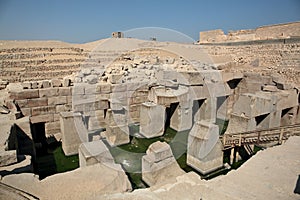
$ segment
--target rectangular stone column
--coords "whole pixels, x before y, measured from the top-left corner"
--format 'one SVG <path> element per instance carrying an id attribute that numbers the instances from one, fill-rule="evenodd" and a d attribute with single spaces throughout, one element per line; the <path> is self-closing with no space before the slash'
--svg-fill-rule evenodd
<path id="1" fill-rule="evenodd" d="M 194 125 L 188 136 L 187 159 L 187 164 L 203 174 L 209 173 L 223 166 L 223 157 L 222 144 L 219 139 L 219 129 L 217 125 L 210 123 L 206 121 L 197 121 Z"/>
<path id="2" fill-rule="evenodd" d="M 141 105 L 140 116 L 140 133 L 147 138 L 151 138 L 156 137 L 163 135 L 164 131 L 165 121 L 165 107 L 151 102 L 146 102 Z"/>
<path id="3" fill-rule="evenodd" d="M 192 126 L 192 104 L 188 107 L 183 107 L 179 104 L 176 109 L 171 118 L 170 125 L 171 128 L 179 132 L 182 131 L 189 130 Z"/>
<path id="4" fill-rule="evenodd" d="M 60 124 L 62 136 L 62 148 L 66 156 L 78 154 L 78 150 L 79 146 L 82 142 L 87 142 L 88 140 L 88 133 L 83 123 L 81 114 L 79 113 L 67 112 L 61 112 L 60 115 Z"/>

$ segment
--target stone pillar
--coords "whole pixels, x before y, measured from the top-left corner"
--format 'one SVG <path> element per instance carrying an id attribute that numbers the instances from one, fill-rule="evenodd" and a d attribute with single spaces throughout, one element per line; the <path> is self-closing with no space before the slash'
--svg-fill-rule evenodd
<path id="1" fill-rule="evenodd" d="M 194 121 L 199 121 L 204 120 L 208 121 L 212 123 L 214 123 L 216 122 L 217 106 L 217 98 L 215 97 L 210 97 L 212 98 L 207 98 L 200 107 L 198 111 L 196 112 L 194 117 Z"/>
<path id="2" fill-rule="evenodd" d="M 143 156 L 142 161 L 142 179 L 150 186 L 152 186 L 158 183 L 160 183 L 168 179 L 177 177 L 185 173 L 179 166 L 174 157 L 172 151 L 170 147 L 167 143 L 158 141 L 150 145 L 147 151 L 145 156 Z"/>
<path id="3" fill-rule="evenodd" d="M 235 152 L 234 148 L 231 148 L 230 159 L 230 164 L 231 166 L 234 162 L 234 150 Z"/>
<path id="4" fill-rule="evenodd" d="M 115 146 L 123 144 L 126 144 L 130 142 L 129 134 L 129 130 L 127 122 L 127 114 L 125 110 L 124 109 L 122 110 L 114 111 L 110 109 L 108 109 L 106 115 L 105 121 L 106 125 L 106 130 L 104 134 L 108 142 L 111 146 Z"/>
<path id="5" fill-rule="evenodd" d="M 78 154 L 78 150 L 79 146 L 82 142 L 87 142 L 88 140 L 88 133 L 86 128 L 83 123 L 81 114 L 79 113 L 65 112 L 61 112 L 60 115 L 60 124 L 62 136 L 62 148 L 66 156 Z"/>
<path id="6" fill-rule="evenodd" d="M 190 129 L 192 126 L 192 105 L 185 107 L 184 107 L 179 104 L 176 109 L 171 118 L 170 125 L 171 128 L 179 132 L 182 131 L 184 131 Z"/>
<path id="7" fill-rule="evenodd" d="M 156 137 L 163 135 L 164 131 L 165 121 L 165 107 L 151 102 L 145 102 L 147 103 L 142 103 L 140 113 L 140 134 L 147 138 L 151 138 Z"/>
<path id="8" fill-rule="evenodd" d="M 197 121 L 194 125 L 188 136 L 187 159 L 187 164 L 203 174 L 206 174 L 215 170 L 223 166 L 223 153 L 222 144 L 219 140 L 219 129 L 217 125 L 210 123 L 206 121 Z"/>

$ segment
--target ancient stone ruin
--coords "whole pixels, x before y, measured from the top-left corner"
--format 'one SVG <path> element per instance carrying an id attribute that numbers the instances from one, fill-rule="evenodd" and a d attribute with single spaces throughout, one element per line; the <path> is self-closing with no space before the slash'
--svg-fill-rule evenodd
<path id="1" fill-rule="evenodd" d="M 206 182 L 199 177 L 207 178 L 220 172 L 228 170 L 242 159 L 251 157 L 257 147 L 265 148 L 284 143 L 291 136 L 300 134 L 300 98 L 299 94 L 300 54 L 299 22 L 289 24 L 261 27 L 255 30 L 231 32 L 227 37 L 219 31 L 200 33 L 200 44 L 184 44 L 167 42 L 147 41 L 124 37 L 122 33 L 114 32 L 111 39 L 84 44 L 69 44 L 60 42 L 20 41 L 1 41 L 0 52 L 1 69 L 0 74 L 1 132 L 0 170 L 2 179 L 1 183 L 43 199 L 57 199 L 60 192 L 64 190 L 64 199 L 71 199 L 73 194 L 78 198 L 118 199 L 136 197 L 143 193 L 155 197 L 160 192 L 158 199 L 171 198 L 173 194 L 172 188 L 182 183 L 182 188 L 191 186 L 196 187 L 193 199 L 216 197 L 216 189 L 205 189 Z M 142 189 L 137 192 L 133 183 L 135 178 L 139 175 Z M 63 159 L 69 159 L 73 168 L 61 164 Z M 182 192 L 177 188 L 180 197 L 189 196 L 188 190 Z M 61 146 L 62 153 L 56 158 L 58 150 Z M 217 185 L 220 183 L 208 181 L 208 184 Z M 239 194 L 234 194 L 231 198 L 240 198 Z M 48 171 L 51 167 L 55 168 L 52 174 Z M 59 172 L 61 166 L 66 168 Z M 231 197 L 225 195 L 224 200 Z M 291 171 L 298 172 L 291 167 Z"/>

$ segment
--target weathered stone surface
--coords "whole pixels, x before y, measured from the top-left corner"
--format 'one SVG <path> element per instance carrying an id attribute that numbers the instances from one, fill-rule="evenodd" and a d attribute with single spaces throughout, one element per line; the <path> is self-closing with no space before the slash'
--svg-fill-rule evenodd
<path id="1" fill-rule="evenodd" d="M 80 167 L 83 167 L 96 164 L 97 163 L 101 163 L 107 166 L 114 164 L 114 159 L 111 154 L 109 150 L 103 142 L 102 140 L 98 140 L 96 141 L 95 141 L 83 143 L 79 146 L 79 161 Z"/>
<path id="2" fill-rule="evenodd" d="M 51 82 L 47 80 L 43 80 L 42 83 L 42 88 L 47 88 L 51 87 Z"/>
<path id="3" fill-rule="evenodd" d="M 57 97 L 49 97 L 48 99 L 48 103 L 49 107 L 51 105 L 59 105 L 66 104 L 67 102 L 67 97 L 65 96 L 59 96 Z"/>
<path id="4" fill-rule="evenodd" d="M 47 88 L 43 89 L 39 89 L 39 97 L 47 97 L 58 96 L 58 88 Z"/>
<path id="5" fill-rule="evenodd" d="M 53 117 L 55 116 L 52 114 L 42 114 L 44 115 L 30 116 L 30 119 L 31 123 L 35 124 L 33 123 L 47 122 L 51 122 L 55 119 Z"/>
<path id="6" fill-rule="evenodd" d="M 62 85 L 62 81 L 59 79 L 52 79 L 51 82 L 52 87 L 61 87 Z"/>
<path id="7" fill-rule="evenodd" d="M 163 142 L 156 142 L 152 144 L 151 144 L 148 149 L 145 156 L 143 156 L 142 161 L 142 179 L 150 186 L 152 186 L 156 184 L 161 184 L 169 179 L 174 178 L 180 175 L 184 174 L 184 171 L 180 168 L 175 159 L 172 153 L 172 151 L 170 147 L 167 143 Z"/>
<path id="8" fill-rule="evenodd" d="M 16 92 L 12 92 L 10 93 L 10 97 L 11 99 L 20 100 L 27 99 L 38 98 L 39 96 L 39 90 L 29 89 L 27 89 L 22 91 Z"/>
<path id="9" fill-rule="evenodd" d="M 129 129 L 127 125 L 119 125 L 117 126 L 107 126 L 106 129 L 105 133 L 104 133 L 107 140 L 110 146 L 116 146 L 129 143 L 130 142 L 129 135 Z"/>
<path id="10" fill-rule="evenodd" d="M 10 151 L 1 151 L 0 154 L 0 167 L 9 165 L 13 164 L 17 162 L 17 155 L 16 150 L 12 150 Z"/>
<path id="11" fill-rule="evenodd" d="M 186 108 L 182 107 L 180 106 L 182 105 L 177 106 L 177 107 L 172 116 L 170 122 L 170 127 L 178 132 L 187 130 L 191 128 L 192 126 L 193 121 L 192 116 L 192 106 L 190 103 L 190 106 Z"/>
<path id="12" fill-rule="evenodd" d="M 33 107 L 32 110 L 32 116 L 42 115 L 44 114 L 48 114 L 55 113 L 56 111 L 56 110 L 55 106 L 42 106 L 40 107 Z"/>
<path id="13" fill-rule="evenodd" d="M 150 138 L 159 136 L 163 135 L 164 131 L 165 121 L 165 107 L 151 102 L 146 102 L 141 105 L 140 116 L 141 116 L 140 121 L 140 134 L 147 138 Z"/>
<path id="14" fill-rule="evenodd" d="M 27 102 L 27 107 L 36 107 L 47 106 L 48 104 L 47 98 L 36 98 L 32 99 L 28 99 Z"/>
<path id="15" fill-rule="evenodd" d="M 78 154 L 78 148 L 81 143 L 89 141 L 88 140 L 88 133 L 83 123 L 81 114 L 79 113 L 65 112 L 61 112 L 60 115 L 60 124 L 62 136 L 62 147 L 65 154 L 66 155 L 71 155 Z"/>
<path id="16" fill-rule="evenodd" d="M 71 96 L 72 94 L 72 87 L 62 87 L 60 88 L 59 88 L 58 92 L 59 96 Z"/>
<path id="17" fill-rule="evenodd" d="M 209 122 L 203 121 L 197 121 L 194 125 L 188 136 L 187 159 L 187 164 L 203 174 L 206 174 L 215 170 L 223 166 L 223 156 L 222 145 L 219 139 L 219 130 L 218 126 Z"/>

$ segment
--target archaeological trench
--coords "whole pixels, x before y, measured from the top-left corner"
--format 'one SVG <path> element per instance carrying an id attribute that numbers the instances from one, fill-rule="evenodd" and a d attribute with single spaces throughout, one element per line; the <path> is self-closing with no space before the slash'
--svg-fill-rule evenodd
<path id="1" fill-rule="evenodd" d="M 199 42 L 192 44 L 138 40 L 133 38 L 123 38 L 123 34 L 115 34 L 110 38 L 84 44 L 72 44 L 56 41 L 0 41 L 0 113 L 1 134 L 0 169 L 0 199 L 264 199 L 299 199 L 299 194 L 294 192 L 300 171 L 300 120 L 300 78 L 300 22 L 268 26 L 250 30 L 231 31 L 226 35 L 220 30 L 201 32 Z"/>

